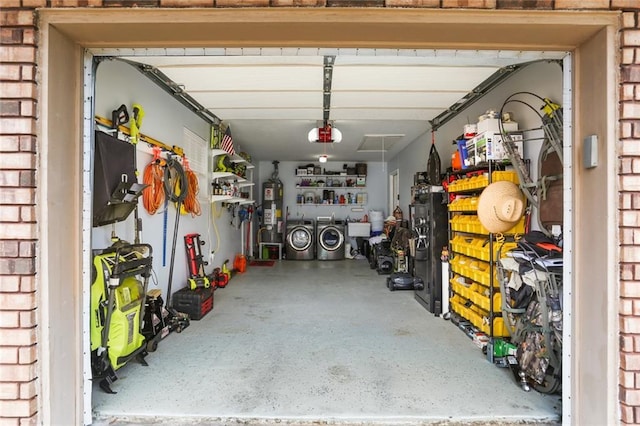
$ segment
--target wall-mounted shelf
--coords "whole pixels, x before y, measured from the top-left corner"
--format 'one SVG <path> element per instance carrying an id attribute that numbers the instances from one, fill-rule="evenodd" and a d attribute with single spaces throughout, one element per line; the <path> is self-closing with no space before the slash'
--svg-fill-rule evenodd
<path id="1" fill-rule="evenodd" d="M 213 172 L 212 175 L 213 180 L 218 179 L 228 180 L 239 183 L 247 182 L 247 179 L 243 177 L 233 174 L 235 173 L 229 172 Z"/>
<path id="2" fill-rule="evenodd" d="M 245 167 L 245 177 L 241 176 L 229 171 L 217 171 L 211 173 L 211 182 L 216 186 L 220 184 L 228 190 L 227 194 L 231 192 L 236 195 L 211 195 L 211 202 L 219 202 L 243 204 L 250 204 L 254 203 L 253 196 L 253 187 L 255 184 L 253 181 L 253 170 L 254 166 L 245 159 L 237 154 L 231 155 L 225 151 L 220 149 L 212 149 L 212 163 L 215 167 L 216 161 L 216 157 L 223 155 L 228 155 L 232 163 L 241 164 Z M 238 197 L 241 192 L 246 196 Z"/>
<path id="3" fill-rule="evenodd" d="M 324 203 L 296 203 L 297 206 L 323 207 L 362 207 L 366 205 L 367 204 L 359 203 L 350 203 L 352 204 L 344 203 L 343 204 L 337 203 L 332 204 Z"/>
<path id="4" fill-rule="evenodd" d="M 231 161 L 231 162 L 236 163 L 244 163 L 247 169 L 248 168 L 254 168 L 255 166 L 239 155 L 235 154 L 232 155 L 225 151 L 221 149 L 214 149 L 210 151 L 213 158 L 220 155 L 227 155 Z"/>
<path id="5" fill-rule="evenodd" d="M 366 178 L 366 175 L 343 175 L 339 174 L 327 175 L 321 175 L 308 174 L 304 175 L 296 175 L 297 178 L 350 178 Z"/>
<path id="6" fill-rule="evenodd" d="M 306 186 L 296 185 L 296 189 L 303 190 L 313 190 L 320 189 L 325 190 L 323 189 L 336 190 L 343 190 L 360 189 L 364 189 L 367 187 L 365 186 Z"/>
<path id="7" fill-rule="evenodd" d="M 254 200 L 245 198 L 231 196 L 229 195 L 212 195 L 211 202 L 222 202 L 231 203 L 246 204 L 250 204 L 254 203 Z"/>

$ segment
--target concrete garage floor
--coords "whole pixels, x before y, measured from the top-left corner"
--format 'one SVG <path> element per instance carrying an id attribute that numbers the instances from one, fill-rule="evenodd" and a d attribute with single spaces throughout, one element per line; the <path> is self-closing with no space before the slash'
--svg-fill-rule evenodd
<path id="1" fill-rule="evenodd" d="M 560 423 L 562 402 L 559 396 L 546 396 L 533 391 L 525 393 L 515 383 L 510 372 L 490 364 L 469 338 L 452 324 L 431 314 L 415 301 L 411 291 L 389 292 L 385 286 L 385 276 L 380 276 L 363 260 L 339 261 L 278 261 L 273 267 L 255 266 L 234 277 L 226 288 L 215 291 L 214 310 L 179 334 L 174 332 L 160 343 L 157 351 L 147 356 L 148 368 L 132 362 L 118 370 L 119 380 L 112 385 L 117 395 L 105 394 L 94 385 L 93 400 L 95 424 L 312 424 L 451 424 Z"/>

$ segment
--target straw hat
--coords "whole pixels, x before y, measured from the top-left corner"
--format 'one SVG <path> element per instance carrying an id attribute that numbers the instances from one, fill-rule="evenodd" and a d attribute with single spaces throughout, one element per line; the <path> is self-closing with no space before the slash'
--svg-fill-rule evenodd
<path id="1" fill-rule="evenodd" d="M 396 220 L 395 216 L 391 215 L 387 217 L 384 222 L 396 222 Z"/>
<path id="2" fill-rule="evenodd" d="M 525 205 L 522 193 L 516 184 L 508 181 L 499 181 L 489 185 L 484 189 L 479 198 L 477 208 L 477 213 L 480 221 L 487 230 L 492 233 L 501 233 L 507 231 L 515 226 L 524 213 Z"/>

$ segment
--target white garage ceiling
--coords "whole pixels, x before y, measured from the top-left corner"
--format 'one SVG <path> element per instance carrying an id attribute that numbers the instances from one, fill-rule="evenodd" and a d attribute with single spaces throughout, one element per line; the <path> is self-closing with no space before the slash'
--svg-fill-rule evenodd
<path id="1" fill-rule="evenodd" d="M 431 129 L 430 120 L 442 113 L 503 67 L 543 58 L 560 58 L 561 53 L 486 51 L 437 51 L 350 49 L 255 49 L 251 51 L 236 49 L 209 55 L 182 54 L 130 56 L 124 59 L 147 65 L 163 74 L 204 108 L 230 125 L 236 149 L 250 153 L 255 160 L 315 161 L 320 154 L 326 153 L 331 161 L 374 161 L 392 157 Z M 321 125 L 324 117 L 323 86 L 326 74 L 324 56 L 336 56 L 331 70 L 329 119 L 343 134 L 342 142 L 329 144 L 309 143 L 307 136 L 311 129 Z"/>

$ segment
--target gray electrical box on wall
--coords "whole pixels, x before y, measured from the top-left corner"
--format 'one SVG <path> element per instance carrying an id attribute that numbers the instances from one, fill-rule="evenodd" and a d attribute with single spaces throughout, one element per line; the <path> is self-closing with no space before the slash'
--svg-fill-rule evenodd
<path id="1" fill-rule="evenodd" d="M 584 138 L 583 151 L 583 164 L 585 168 L 595 168 L 598 164 L 598 140 L 597 135 L 590 135 Z"/>

